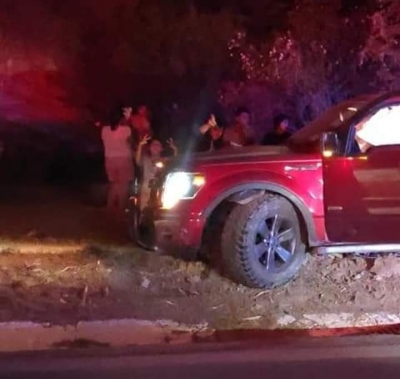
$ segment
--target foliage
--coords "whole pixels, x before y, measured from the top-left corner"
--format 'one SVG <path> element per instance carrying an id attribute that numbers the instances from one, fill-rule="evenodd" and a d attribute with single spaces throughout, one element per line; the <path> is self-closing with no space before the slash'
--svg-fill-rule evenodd
<path id="1" fill-rule="evenodd" d="M 396 0 L 378 0 L 379 9 L 370 17 L 370 28 L 369 35 L 360 54 L 360 60 L 362 65 L 374 64 L 376 69 L 377 79 L 376 86 L 382 89 L 391 90 L 400 90 L 400 1 Z"/>
<path id="2" fill-rule="evenodd" d="M 46 88 L 45 75 L 36 75 L 42 78 L 36 88 L 33 80 L 27 80 L 26 91 L 40 93 L 43 103 L 48 97 L 47 107 L 53 107 L 53 99 L 106 118 L 111 107 L 122 102 L 149 102 L 155 112 L 159 113 L 158 105 L 177 103 L 198 118 L 209 106 L 222 78 L 229 79 L 220 87 L 222 104 L 230 111 L 236 106 L 247 105 L 253 110 L 256 124 L 266 125 L 277 112 L 289 113 L 303 125 L 333 103 L 357 94 L 378 89 L 397 89 L 400 85 L 400 51 L 398 47 L 400 31 L 400 0 L 376 0 L 380 8 L 368 21 L 366 9 L 360 7 L 344 14 L 342 0 L 300 0 L 277 3 L 271 0 L 248 1 L 242 0 L 214 2 L 211 12 L 200 0 L 177 0 L 173 2 L 158 0 L 130 0 L 62 2 L 55 0 L 35 0 L 25 1 L 3 0 L 0 5 L 0 73 L 39 71 L 52 72 L 51 88 Z M 178 127 L 188 123 L 187 118 L 181 116 Z M 24 96 L 24 102 L 29 103 L 29 96 Z"/>
<path id="3" fill-rule="evenodd" d="M 251 112 L 252 123 L 257 135 L 261 139 L 266 132 L 272 125 L 272 119 L 279 113 L 283 112 L 289 114 L 292 110 L 291 106 L 287 102 L 286 96 L 278 86 L 275 86 L 271 83 L 267 85 L 265 83 L 253 81 L 235 81 L 225 81 L 220 88 L 220 101 L 224 108 L 229 119 L 233 119 L 235 110 L 242 106 L 248 107 Z"/>
<path id="4" fill-rule="evenodd" d="M 326 2 L 317 2 L 309 0 L 300 0 L 288 15 L 286 32 L 277 34 L 270 40 L 259 45 L 249 44 L 245 33 L 240 31 L 230 43 L 231 56 L 239 58 L 246 76 L 247 85 L 253 85 L 278 86 L 284 94 L 288 105 L 284 110 L 290 112 L 302 123 L 309 121 L 333 103 L 366 89 L 357 80 L 359 75 L 358 58 L 358 47 L 363 39 L 366 27 L 364 18 L 360 14 L 354 13 L 344 17 L 341 12 L 341 2 L 337 0 Z"/>
<path id="5" fill-rule="evenodd" d="M 226 42 L 233 35 L 234 21 L 228 14 L 201 14 L 196 8 L 185 2 L 173 5 L 159 0 L 133 1 L 121 0 L 107 3 L 102 11 L 95 0 L 85 0 L 84 4 L 87 16 L 79 19 L 79 38 L 81 42 L 79 60 L 85 64 L 80 71 L 87 84 L 93 106 L 102 109 L 116 101 L 127 102 L 149 102 L 153 105 L 183 98 L 191 98 L 212 80 L 218 81 L 221 70 L 228 61 Z M 82 10 L 76 13 L 81 15 L 86 14 Z"/>
<path id="6" fill-rule="evenodd" d="M 236 19 L 226 12 L 212 13 L 202 13 L 188 0 L 177 0 L 174 4 L 160 0 L 115 0 L 111 1 L 83 0 L 76 2 L 61 2 L 54 0 L 31 0 L 27 2 L 4 0 L 0 5 L 0 33 L 2 48 L 0 55 L 0 68 L 12 60 L 16 71 L 28 71 L 33 68 L 46 71 L 55 69 L 62 77 L 61 82 L 66 94 L 63 99 L 83 109 L 87 109 L 101 117 L 106 117 L 110 108 L 122 102 L 136 103 L 152 99 L 155 104 L 192 98 L 210 85 L 216 86 L 221 76 L 229 68 L 227 42 L 233 34 Z"/>

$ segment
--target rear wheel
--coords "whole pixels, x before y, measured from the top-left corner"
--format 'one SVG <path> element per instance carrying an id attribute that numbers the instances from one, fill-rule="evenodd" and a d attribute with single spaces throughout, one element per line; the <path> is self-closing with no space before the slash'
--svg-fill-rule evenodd
<path id="1" fill-rule="evenodd" d="M 224 265 L 228 275 L 234 280 L 247 286 L 258 288 L 273 288 L 285 284 L 296 276 L 305 259 L 305 247 L 302 241 L 299 218 L 294 208 L 289 201 L 282 197 L 271 195 L 266 195 L 245 205 L 236 206 L 226 221 L 222 237 L 222 253 Z"/>

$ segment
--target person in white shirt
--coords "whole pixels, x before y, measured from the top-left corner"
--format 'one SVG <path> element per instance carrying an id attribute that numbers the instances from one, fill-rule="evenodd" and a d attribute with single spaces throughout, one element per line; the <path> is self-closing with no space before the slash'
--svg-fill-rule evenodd
<path id="1" fill-rule="evenodd" d="M 133 157 L 131 145 L 130 141 L 132 136 L 131 128 L 129 126 L 120 124 L 121 118 L 116 118 L 116 121 L 111 123 L 111 125 L 102 127 L 102 140 L 104 145 L 105 163 L 105 167 L 110 187 L 108 195 L 108 200 L 107 207 L 111 210 L 119 211 L 123 210 L 127 199 L 129 182 L 133 179 L 134 172 Z"/>

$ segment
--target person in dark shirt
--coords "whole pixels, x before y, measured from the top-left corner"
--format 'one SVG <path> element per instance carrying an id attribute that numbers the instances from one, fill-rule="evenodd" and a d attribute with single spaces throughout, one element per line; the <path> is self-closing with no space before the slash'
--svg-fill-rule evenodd
<path id="1" fill-rule="evenodd" d="M 200 133 L 207 138 L 205 140 L 206 147 L 205 145 L 205 150 L 213 151 L 222 149 L 231 145 L 224 139 L 224 133 L 225 129 L 218 124 L 216 117 L 212 114 L 206 123 L 200 127 Z"/>
<path id="2" fill-rule="evenodd" d="M 263 145 L 280 145 L 285 144 L 287 140 L 291 137 L 292 133 L 290 132 L 289 125 L 289 118 L 284 115 L 280 115 L 275 117 L 273 130 L 265 135 L 262 142 Z"/>

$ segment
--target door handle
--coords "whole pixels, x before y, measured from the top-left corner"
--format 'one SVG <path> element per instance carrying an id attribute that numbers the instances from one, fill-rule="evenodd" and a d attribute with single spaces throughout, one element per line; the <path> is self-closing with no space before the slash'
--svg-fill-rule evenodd
<path id="1" fill-rule="evenodd" d="M 343 209 L 343 207 L 341 206 L 328 206 L 327 209 L 329 211 L 342 211 Z"/>

